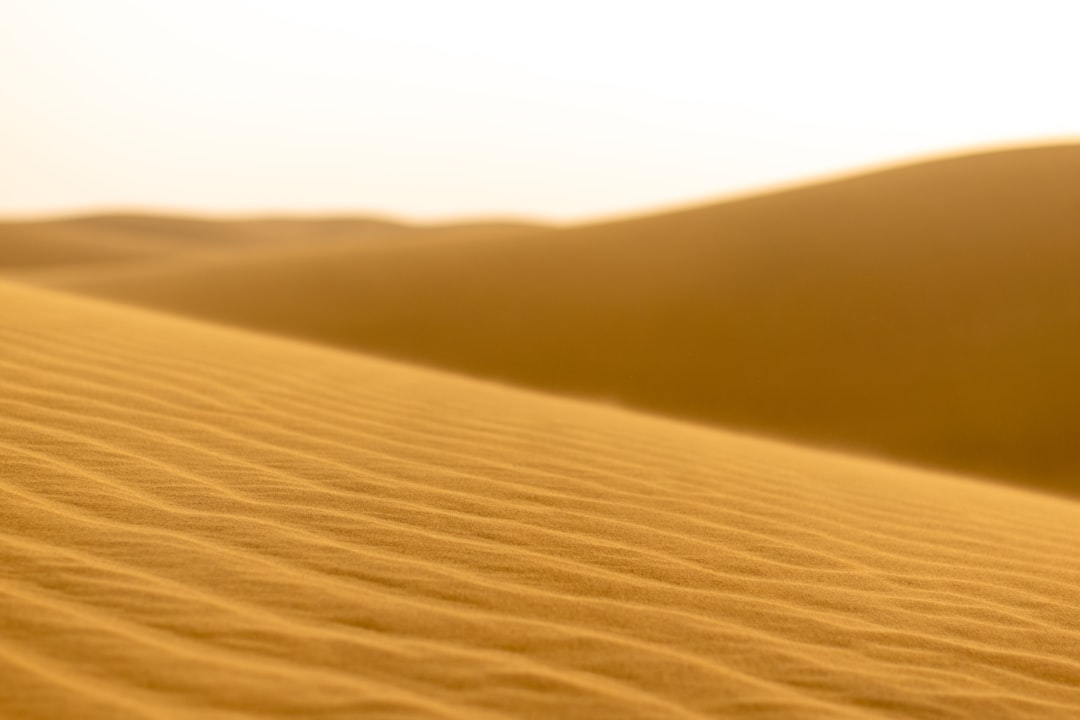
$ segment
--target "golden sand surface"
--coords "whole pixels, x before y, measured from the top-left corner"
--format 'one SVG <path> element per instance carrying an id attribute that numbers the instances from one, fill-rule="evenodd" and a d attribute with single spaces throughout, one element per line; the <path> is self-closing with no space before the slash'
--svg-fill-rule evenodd
<path id="1" fill-rule="evenodd" d="M 1080 710 L 1080 505 L 1071 500 L 770 441 L 594 403 L 560 398 L 308 344 L 9 283 L 0 283 L 0 713 L 5 718 L 547 718 L 1076 718 Z"/>
<path id="2" fill-rule="evenodd" d="M 806 443 L 1080 495 L 1080 380 L 1080 292 L 1080 145 L 1002 151 L 938 160 L 665 214 L 513 236 L 460 230 L 441 242 L 327 243 L 251 248 L 224 257 L 129 264 L 127 268 L 38 278 L 57 287 L 571 395 Z"/>

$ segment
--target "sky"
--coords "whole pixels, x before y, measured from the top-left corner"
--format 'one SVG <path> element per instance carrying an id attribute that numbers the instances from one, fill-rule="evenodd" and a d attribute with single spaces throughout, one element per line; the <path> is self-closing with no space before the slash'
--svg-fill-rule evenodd
<path id="1" fill-rule="evenodd" d="M 0 216 L 15 217 L 91 211 L 138 210 L 231 214 L 369 213 L 425 220 L 494 216 L 576 221 L 689 204 L 868 166 L 947 151 L 1056 139 L 1079 140 L 1080 2 L 939 0 L 896 3 L 830 0 L 659 0 L 39 0 L 0 0 Z"/>

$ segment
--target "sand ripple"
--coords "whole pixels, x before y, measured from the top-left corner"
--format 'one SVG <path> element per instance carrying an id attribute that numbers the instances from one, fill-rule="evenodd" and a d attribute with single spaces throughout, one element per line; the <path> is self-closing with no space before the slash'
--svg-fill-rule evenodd
<path id="1" fill-rule="evenodd" d="M 0 716 L 15 718 L 403 718 L 705 718 L 1080 717 L 1080 504 L 1058 499 L 733 435 L 610 408 L 538 395 L 304 345 L 13 286 L 2 286 L 0 304 Z"/>

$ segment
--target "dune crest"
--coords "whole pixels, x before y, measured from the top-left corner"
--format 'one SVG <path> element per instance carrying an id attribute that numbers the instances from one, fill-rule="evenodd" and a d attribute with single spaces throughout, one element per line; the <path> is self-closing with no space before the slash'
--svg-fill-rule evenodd
<path id="1" fill-rule="evenodd" d="M 909 717 L 1064 718 L 1080 715 L 1080 505 L 1065 500 L 779 444 L 607 407 L 560 399 L 316 347 L 0 283 L 0 484 L 4 519 L 0 532 L 0 716 L 13 718 L 402 717 L 487 718 L 905 718 Z"/>

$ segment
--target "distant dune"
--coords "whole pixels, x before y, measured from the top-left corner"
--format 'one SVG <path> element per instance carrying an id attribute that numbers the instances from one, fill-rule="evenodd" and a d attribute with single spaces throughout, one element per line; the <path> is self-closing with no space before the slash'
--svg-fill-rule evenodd
<path id="1" fill-rule="evenodd" d="M 268 248 L 283 245 L 311 246 L 342 238 L 350 239 L 408 231 L 407 226 L 384 221 L 361 219 L 215 221 L 184 218 L 125 215 L 102 215 L 55 220 L 0 223 L 0 270 L 33 270 L 92 266 L 96 269 L 155 258 L 175 259 L 194 253 L 252 247 Z"/>
<path id="2" fill-rule="evenodd" d="M 222 220 L 140 215 L 98 215 L 54 220 L 14 222 L 0 222 L 0 272 L 31 271 L 34 278 L 43 277 L 53 270 L 91 269 L 98 281 L 110 276 L 105 271 L 127 271 L 143 262 L 165 261 L 165 266 L 175 269 L 194 259 L 206 262 L 218 262 L 225 255 L 244 263 L 252 251 L 262 253 L 290 248 L 365 247 L 375 240 L 397 241 L 434 232 L 482 237 L 492 234 L 509 235 L 541 229 L 533 225 L 505 222 L 475 223 L 435 226 L 419 226 L 372 218 L 265 218 Z"/>
<path id="3" fill-rule="evenodd" d="M 239 257 L 229 263 L 160 266 L 118 276 L 96 273 L 56 283 L 70 289 L 576 395 L 613 401 L 667 414 L 1070 492 L 1080 492 L 1080 380 L 1080 194 L 1080 146 L 996 152 L 936 161 L 692 210 L 544 233 L 509 241 L 467 238 L 437 245 L 344 246 Z"/>
<path id="4" fill-rule="evenodd" d="M 1074 718 L 1080 716 L 1080 505 L 1073 501 L 793 447 L 608 407 L 526 392 L 319 347 L 0 282 L 0 680 L 0 717 L 9 718 L 562 718 Z M 551 277 L 588 279 L 607 290 L 585 316 L 620 318 L 611 279 L 639 278 L 642 292 L 687 275 L 686 258 L 661 266 L 657 255 L 617 262 Z M 543 267 L 502 281 L 508 298 L 541 291 Z M 554 322 L 569 319 L 553 310 L 532 322 L 550 338 L 588 340 L 583 324 L 555 337 Z M 602 242 L 614 228 L 592 228 L 564 240 Z M 687 243 L 693 215 L 663 220 L 663 227 L 684 228 Z M 700 273 L 717 280 L 731 276 L 715 263 Z M 617 325 L 590 327 L 604 338 L 626 331 Z M 475 262 L 509 262 L 489 247 Z M 447 287 L 437 284 L 420 302 L 435 304 Z M 793 307 L 794 321 L 808 323 L 812 308 Z M 726 381 L 722 363 L 702 392 Z"/>

